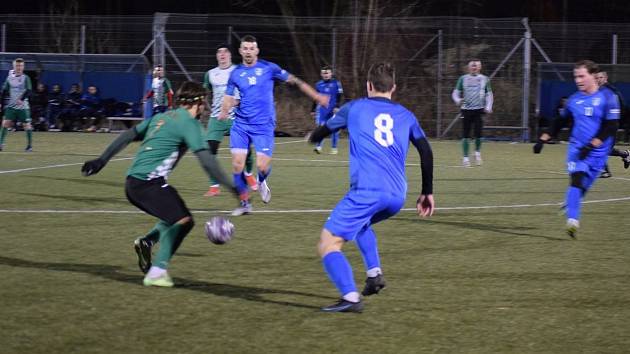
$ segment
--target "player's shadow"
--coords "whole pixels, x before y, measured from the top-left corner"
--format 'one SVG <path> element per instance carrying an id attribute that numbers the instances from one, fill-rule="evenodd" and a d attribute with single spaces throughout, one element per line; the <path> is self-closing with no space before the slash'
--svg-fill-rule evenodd
<path id="1" fill-rule="evenodd" d="M 330 300 L 335 298 L 308 293 L 286 290 L 272 289 L 199 281 L 176 277 L 175 280 L 177 289 L 197 291 L 219 296 L 234 298 L 257 302 L 308 309 L 319 309 L 319 307 L 290 301 L 282 301 L 267 299 L 262 296 L 270 294 L 309 297 Z M 13 266 L 11 267 L 41 269 L 51 271 L 83 273 L 100 277 L 110 280 L 141 286 L 142 286 L 142 277 L 138 275 L 123 273 L 123 268 L 119 266 L 95 264 L 63 263 L 39 262 L 21 259 L 0 256 L 0 265 Z"/>
<path id="2" fill-rule="evenodd" d="M 522 237 L 542 238 L 553 241 L 568 241 L 570 239 L 545 236 L 543 235 L 517 231 L 520 230 L 535 230 L 538 228 L 527 226 L 518 226 L 514 225 L 506 226 L 502 226 L 478 223 L 459 221 L 438 220 L 434 218 L 432 219 L 428 219 L 422 220 L 423 225 L 425 223 L 439 225 L 446 225 L 464 229 L 467 230 L 474 230 L 485 231 L 495 233 L 503 236 L 510 235 Z M 417 217 L 412 218 L 402 217 L 395 217 L 396 220 L 415 223 L 420 222 Z"/>
<path id="3" fill-rule="evenodd" d="M 119 197 L 101 197 L 89 196 L 67 195 L 60 195 L 39 193 L 19 192 L 11 192 L 17 194 L 36 197 L 41 198 L 58 199 L 68 201 L 90 203 L 88 204 L 97 203 L 105 203 L 125 205 L 129 204 L 126 199 Z"/>

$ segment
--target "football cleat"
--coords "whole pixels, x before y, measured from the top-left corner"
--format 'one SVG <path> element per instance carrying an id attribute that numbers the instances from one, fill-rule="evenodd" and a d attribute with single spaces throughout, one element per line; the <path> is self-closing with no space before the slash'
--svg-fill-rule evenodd
<path id="1" fill-rule="evenodd" d="M 331 155 L 337 155 L 338 153 L 338 149 L 336 148 L 332 148 L 330 152 Z"/>
<path id="2" fill-rule="evenodd" d="M 138 259 L 138 265 L 141 271 L 145 274 L 147 273 L 151 266 L 151 259 L 152 255 L 151 251 L 152 245 L 151 241 L 149 241 L 141 237 L 134 240 L 134 249 L 137 255 Z"/>
<path id="3" fill-rule="evenodd" d="M 627 155 L 623 160 L 624 168 L 627 169 L 630 167 L 630 150 L 626 150 L 625 152 Z M 0 145 L 0 149 L 1 151 L 1 147 Z"/>
<path id="4" fill-rule="evenodd" d="M 247 184 L 252 191 L 257 191 L 258 189 L 258 184 L 255 177 L 251 174 L 249 175 L 245 175 L 245 179 L 247 183 Z"/>
<path id="5" fill-rule="evenodd" d="M 251 213 L 252 211 L 252 207 L 251 203 L 247 200 L 241 200 L 240 205 L 240 206 L 233 210 L 231 214 L 233 216 L 239 216 Z"/>
<path id="6" fill-rule="evenodd" d="M 318 154 L 321 154 L 322 149 L 321 146 L 316 146 L 313 151 Z"/>
<path id="7" fill-rule="evenodd" d="M 348 312 L 361 313 L 363 310 L 363 304 L 361 301 L 357 302 L 351 302 L 346 300 L 342 298 L 336 303 L 329 306 L 323 307 L 322 306 L 321 311 L 326 312 Z"/>
<path id="8" fill-rule="evenodd" d="M 220 194 L 220 190 L 219 186 L 211 186 L 208 191 L 203 195 L 206 197 L 211 197 L 216 196 Z"/>
<path id="9" fill-rule="evenodd" d="M 170 287 L 174 287 L 174 283 L 171 277 L 167 274 L 163 274 L 163 275 L 156 278 L 151 278 L 147 276 L 144 277 L 143 281 L 143 285 L 146 286 Z"/>
<path id="10" fill-rule="evenodd" d="M 32 152 L 33 150 L 31 145 L 28 145 L 25 149 L 24 151 L 27 152 Z"/>
<path id="11" fill-rule="evenodd" d="M 576 239 L 577 235 L 577 232 L 579 228 L 579 221 L 575 219 L 570 218 L 568 219 L 567 220 L 566 229 L 567 235 L 574 239 Z"/>
<path id="12" fill-rule="evenodd" d="M 260 193 L 261 198 L 264 203 L 269 203 L 271 199 L 271 191 L 267 184 L 266 180 L 262 181 L 264 182 L 259 183 L 259 188 L 258 192 Z"/>
<path id="13" fill-rule="evenodd" d="M 367 277 L 365 283 L 364 289 L 362 290 L 361 294 L 365 296 L 369 296 L 374 294 L 378 294 L 380 290 L 386 287 L 386 283 L 384 279 L 382 274 L 379 274 L 375 277 Z"/>
<path id="14" fill-rule="evenodd" d="M 465 168 L 471 167 L 471 165 L 470 161 L 468 157 L 464 157 L 462 161 L 462 163 L 463 167 L 467 167 Z"/>
<path id="15" fill-rule="evenodd" d="M 599 178 L 608 178 L 612 177 L 612 174 L 608 171 L 604 171 L 600 174 Z"/>

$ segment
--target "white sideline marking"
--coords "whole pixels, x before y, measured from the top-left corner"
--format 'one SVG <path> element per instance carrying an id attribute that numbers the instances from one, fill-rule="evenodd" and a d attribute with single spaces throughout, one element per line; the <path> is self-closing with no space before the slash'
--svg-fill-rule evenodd
<path id="1" fill-rule="evenodd" d="M 40 210 L 14 209 L 0 209 L 0 213 L 40 213 L 63 214 L 144 214 L 144 212 L 137 210 L 60 210 L 44 209 Z M 438 207 L 436 210 L 477 210 L 490 209 L 513 208 L 546 207 L 544 206 L 559 206 L 564 203 L 560 202 L 551 203 L 525 204 L 503 205 L 477 206 Z M 282 214 L 317 213 L 328 213 L 332 211 L 331 209 L 290 209 L 288 210 L 255 210 L 251 213 L 258 214 Z M 585 201 L 581 204 L 588 204 L 603 203 L 623 201 L 630 201 L 630 197 L 625 197 Z M 231 213 L 233 210 L 222 210 L 218 211 L 206 210 L 192 210 L 191 212 L 196 214 L 217 213 Z M 416 211 L 416 208 L 404 208 L 400 211 Z"/>
<path id="2" fill-rule="evenodd" d="M 84 162 L 77 162 L 79 163 L 74 163 L 60 164 L 50 165 L 35 167 L 26 168 L 11 170 L 0 170 L 0 174 L 18 173 L 23 172 L 37 170 L 65 167 L 83 165 Z M 280 142 L 275 144 L 277 145 L 294 143 L 301 142 L 306 142 L 303 140 L 295 140 L 297 141 Z M 133 159 L 133 157 L 128 157 L 126 158 L 119 158 L 110 160 L 109 162 L 129 160 Z M 221 148 L 218 150 L 226 150 L 230 148 Z"/>

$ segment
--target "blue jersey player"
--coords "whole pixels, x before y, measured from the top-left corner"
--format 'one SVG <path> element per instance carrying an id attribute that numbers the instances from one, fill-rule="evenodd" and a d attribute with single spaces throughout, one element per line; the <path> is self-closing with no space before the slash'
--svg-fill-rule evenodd
<path id="1" fill-rule="evenodd" d="M 350 190 L 333 210 L 321 233 L 318 249 L 325 270 L 341 294 L 341 299 L 335 304 L 321 309 L 326 312 L 361 312 L 363 308 L 353 277 L 351 266 L 341 250 L 345 242 L 356 241 L 362 255 L 367 273 L 366 283 L 362 293 L 365 297 L 377 293 L 386 286 L 382 274 L 375 234 L 371 226 L 396 214 L 404 205 L 407 189 L 405 174 L 405 163 L 410 141 L 418 149 L 421 158 L 422 190 L 417 202 L 417 211 L 422 217 L 431 216 L 434 210 L 432 186 L 433 174 L 433 156 L 431 148 L 414 114 L 390 99 L 395 89 L 395 70 L 389 63 L 380 63 L 372 66 L 368 72 L 367 85 L 368 97 L 351 101 L 343 106 L 335 116 L 313 132 L 308 140 L 315 144 L 329 134 L 342 128 L 347 128 L 349 133 L 350 157 Z"/>
<path id="2" fill-rule="evenodd" d="M 315 86 L 316 91 L 330 97 L 329 105 L 326 107 L 314 104 L 312 113 L 318 126 L 325 124 L 327 120 L 329 120 L 339 108 L 343 102 L 343 89 L 340 82 L 333 77 L 332 69 L 328 66 L 321 67 L 320 73 L 322 80 L 318 81 Z M 331 134 L 331 149 L 330 154 L 338 154 L 338 149 L 337 148 L 339 137 L 339 132 L 335 132 Z M 313 150 L 319 155 L 322 151 L 322 143 L 320 142 Z"/>
<path id="3" fill-rule="evenodd" d="M 599 70 L 597 64 L 589 60 L 583 60 L 576 63 L 574 67 L 574 79 L 579 91 L 573 94 L 569 99 L 563 116 L 572 115 L 574 121 L 567 153 L 567 170 L 570 176 L 570 185 L 567 191 L 565 204 L 567 218 L 566 231 L 570 237 L 575 238 L 579 227 L 581 199 L 590 188 L 606 164 L 619 123 L 620 107 L 617 96 L 610 90 L 600 90 L 595 76 Z M 534 147 L 534 153 L 540 153 L 545 142 L 556 136 L 562 126 L 562 119 L 558 119 L 549 133 L 543 133 Z"/>
<path id="4" fill-rule="evenodd" d="M 259 189 L 263 203 L 269 203 L 271 196 L 271 192 L 266 180 L 271 171 L 271 162 L 274 146 L 274 131 L 276 120 L 273 91 L 275 81 L 285 82 L 296 85 L 302 92 L 322 106 L 328 106 L 329 96 L 317 93 L 312 87 L 273 63 L 258 59 L 259 50 L 256 38 L 250 35 L 242 36 L 239 52 L 244 62 L 239 65 L 231 72 L 220 112 L 217 118 L 221 120 L 227 119 L 230 111 L 234 106 L 234 122 L 231 129 L 230 138 L 234 183 L 242 198 L 241 207 L 232 214 L 239 215 L 249 213 L 252 209 L 247 190 L 247 185 L 243 171 L 249 145 L 253 144 L 256 151 Z M 238 103 L 234 96 L 237 89 L 240 95 Z"/>

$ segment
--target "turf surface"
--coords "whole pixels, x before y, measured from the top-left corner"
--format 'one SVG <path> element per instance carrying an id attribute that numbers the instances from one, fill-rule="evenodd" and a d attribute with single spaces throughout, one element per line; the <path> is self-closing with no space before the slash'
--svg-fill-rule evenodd
<path id="1" fill-rule="evenodd" d="M 630 349 L 630 237 L 628 233 L 630 209 L 630 175 L 617 159 L 610 161 L 614 178 L 598 181 L 587 197 L 578 240 L 570 240 L 563 232 L 564 218 L 557 213 L 567 185 L 563 145 L 547 146 L 541 155 L 533 155 L 529 144 L 484 143 L 484 166 L 461 169 L 457 142 L 432 142 L 436 158 L 435 198 L 439 208 L 433 218 L 421 220 L 410 210 L 375 226 L 388 288 L 367 300 L 364 314 L 324 314 L 317 309 L 335 301 L 338 295 L 323 271 L 314 246 L 329 211 L 347 190 L 347 141 L 342 139 L 340 155 L 315 155 L 310 147 L 294 138 L 278 139 L 270 183 L 274 197 L 268 206 L 254 199 L 255 214 L 232 219 L 237 229 L 234 241 L 222 246 L 211 245 L 203 236 L 202 221 L 236 205 L 228 195 L 204 199 L 207 181 L 194 157 L 184 158 L 169 180 L 195 212 L 197 224 L 173 260 L 171 271 L 177 286 L 173 289 L 144 288 L 132 248 L 133 239 L 149 230 L 156 220 L 139 212 L 125 200 L 123 185 L 130 159 L 112 161 L 100 174 L 85 179 L 79 172 L 81 162 L 99 153 L 115 136 L 111 134 L 35 133 L 34 153 L 23 153 L 24 133 L 11 133 L 0 157 L 0 238 L 2 245 L 0 255 L 0 352 L 5 353 L 389 353 L 623 353 Z M 418 156 L 410 149 L 408 173 L 411 185 L 406 208 L 413 208 L 419 186 Z M 354 243 L 344 248 L 353 265 L 358 286 L 362 286 L 365 272 Z M 131 157 L 137 146 L 131 146 L 117 158 Z M 222 162 L 228 169 L 227 150 L 221 150 Z"/>

